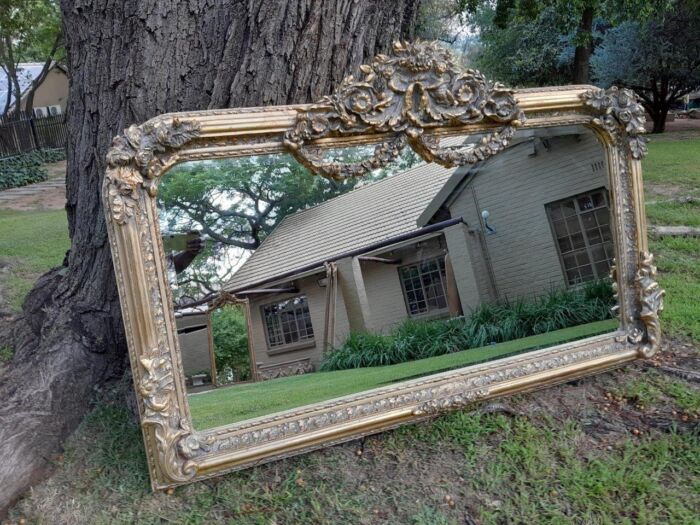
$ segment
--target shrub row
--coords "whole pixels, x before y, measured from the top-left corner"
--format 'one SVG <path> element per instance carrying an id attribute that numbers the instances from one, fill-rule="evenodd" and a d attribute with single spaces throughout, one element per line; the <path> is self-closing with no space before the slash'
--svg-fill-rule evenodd
<path id="1" fill-rule="evenodd" d="M 0 190 L 27 185 L 32 183 L 44 181 L 48 179 L 48 173 L 43 165 L 46 163 L 57 162 L 65 159 L 65 149 L 47 149 L 45 150 L 36 150 L 32 152 L 10 157 L 0 158 Z"/>
<path id="2" fill-rule="evenodd" d="M 320 368 L 325 371 L 387 365 L 421 359 L 512 340 L 610 318 L 612 317 L 611 307 L 615 304 L 611 282 L 606 279 L 588 284 L 576 289 L 555 290 L 533 301 L 520 301 L 483 304 L 474 310 L 468 318 L 419 322 L 407 320 L 387 336 L 361 332 L 352 333 L 342 346 L 325 355 Z"/>

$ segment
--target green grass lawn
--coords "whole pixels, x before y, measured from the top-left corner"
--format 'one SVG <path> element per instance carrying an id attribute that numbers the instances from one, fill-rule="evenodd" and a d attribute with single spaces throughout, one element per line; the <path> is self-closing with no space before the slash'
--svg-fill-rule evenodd
<path id="1" fill-rule="evenodd" d="M 678 140 L 665 140 L 652 136 L 649 145 L 649 154 L 643 161 L 643 176 L 646 184 L 661 184 L 666 185 L 673 184 L 685 187 L 696 192 L 700 189 L 700 139 Z"/>
<path id="2" fill-rule="evenodd" d="M 60 265 L 67 249 L 70 247 L 66 214 L 64 210 L 22 212 L 5 210 L 0 210 L 0 265 L 9 264 L 10 271 L 4 275 L 0 274 L 0 285 L 3 291 L 3 295 L 13 310 L 19 310 L 24 298 L 38 277 L 50 268 Z"/>
<path id="3" fill-rule="evenodd" d="M 151 492 L 140 430 L 121 400 L 99 404 L 68 442 L 64 456 L 49 458 L 56 470 L 54 476 L 40 483 L 9 513 L 14 524 L 25 518 L 26 523 L 157 524 L 167 523 L 255 525 L 276 523 L 453 525 L 474 522 L 486 525 L 517 523 L 557 525 L 572 523 L 650 525 L 663 524 L 700 525 L 700 442 L 696 432 L 683 432 L 674 426 L 637 436 L 631 431 L 645 421 L 671 416 L 675 412 L 700 413 L 700 392 L 697 385 L 665 374 L 651 366 L 630 367 L 538 394 L 517 396 L 501 401 L 518 415 L 462 411 L 358 441 L 178 488 L 171 494 Z M 697 208 L 665 206 L 673 199 L 667 190 L 698 196 L 700 185 L 700 139 L 652 142 L 644 166 L 647 196 L 658 203 L 648 207 L 650 222 L 657 224 L 691 224 L 699 217 Z M 674 335 L 690 335 L 697 344 L 700 337 L 700 239 L 667 239 L 650 241 L 660 270 L 659 280 L 667 292 L 663 330 Z M 39 223 L 21 243 L 35 246 L 60 219 L 65 233 L 65 218 L 45 213 L 25 220 Z M 616 435 L 613 431 L 623 410 L 636 414 Z M 60 261 L 67 242 L 47 258 L 43 270 Z M 38 263 L 31 248 L 22 254 L 30 264 Z M 7 228 L 7 216 L 0 212 L 0 228 Z M 0 229 L 0 243 L 8 244 L 5 231 Z M 613 393 L 619 400 L 610 401 L 605 392 Z M 0 244 L 0 256 L 5 257 L 6 248 Z"/>
<path id="4" fill-rule="evenodd" d="M 700 139 L 671 141 L 652 141 L 649 145 L 649 155 L 643 162 L 643 171 L 646 187 L 647 199 L 654 203 L 647 205 L 647 215 L 650 223 L 660 225 L 683 225 L 700 227 Z M 696 341 L 700 341 L 700 238 L 673 238 L 655 239 L 651 238 L 650 249 L 655 255 L 659 273 L 659 282 L 667 292 L 663 317 L 663 328 L 667 333 L 692 337 Z M 675 198 L 689 196 L 699 200 L 688 203 L 678 203 Z"/>
<path id="5" fill-rule="evenodd" d="M 214 427 L 371 389 L 388 385 L 392 383 L 465 366 L 585 337 L 612 331 L 618 326 L 617 320 L 605 320 L 484 347 L 471 349 L 435 357 L 387 366 L 314 373 L 212 390 L 207 392 L 188 396 L 190 407 L 195 428 L 202 429 Z"/>

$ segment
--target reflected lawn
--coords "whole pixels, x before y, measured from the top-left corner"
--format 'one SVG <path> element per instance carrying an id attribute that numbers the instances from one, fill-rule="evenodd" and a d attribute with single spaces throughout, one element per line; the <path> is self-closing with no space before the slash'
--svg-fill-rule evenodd
<path id="1" fill-rule="evenodd" d="M 618 327 L 618 320 L 605 320 L 502 343 L 389 366 L 366 368 L 314 373 L 217 389 L 188 396 L 194 427 L 201 430 L 269 414 L 383 386 L 399 381 L 448 370 L 599 334 L 612 331 Z"/>

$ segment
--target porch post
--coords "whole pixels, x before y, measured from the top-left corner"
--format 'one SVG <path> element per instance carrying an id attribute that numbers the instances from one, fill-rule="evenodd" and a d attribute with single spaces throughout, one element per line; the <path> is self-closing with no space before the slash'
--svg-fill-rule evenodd
<path id="1" fill-rule="evenodd" d="M 373 327 L 369 302 L 366 291 L 360 262 L 357 257 L 347 257 L 336 262 L 338 283 L 341 289 L 351 331 L 370 331 Z"/>
<path id="2" fill-rule="evenodd" d="M 445 239 L 463 313 L 467 316 L 481 301 L 477 278 L 468 245 L 468 237 L 469 233 L 466 225 L 462 223 L 448 227 L 444 231 Z"/>

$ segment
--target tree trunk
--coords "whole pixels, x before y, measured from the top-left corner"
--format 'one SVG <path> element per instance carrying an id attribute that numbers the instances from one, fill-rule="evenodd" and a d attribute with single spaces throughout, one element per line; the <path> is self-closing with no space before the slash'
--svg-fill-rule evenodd
<path id="1" fill-rule="evenodd" d="M 225 107 L 307 102 L 329 92 L 347 75 L 378 52 L 387 51 L 393 39 L 411 38 L 419 0 L 332 0 L 296 0 L 280 1 L 202 0 L 188 3 L 163 0 L 62 0 L 63 21 L 70 74 L 70 90 L 67 115 L 69 131 L 67 189 L 67 210 L 71 247 L 62 268 L 52 270 L 39 280 L 23 305 L 23 315 L 11 327 L 15 357 L 0 386 L 0 510 L 14 500 L 25 488 L 44 474 L 62 441 L 82 419 L 95 392 L 122 376 L 127 366 L 126 347 L 100 195 L 106 152 L 113 136 L 132 123 L 142 122 L 162 112 Z"/>
<path id="2" fill-rule="evenodd" d="M 27 91 L 26 96 L 25 111 L 31 116 L 33 112 L 33 104 L 35 92 L 45 79 L 49 72 L 54 61 L 54 57 L 59 48 L 62 41 L 62 35 L 58 34 L 55 39 L 51 49 L 43 65 L 42 69 L 37 77 L 35 77 Z"/>
<path id="3" fill-rule="evenodd" d="M 650 114 L 653 120 L 653 124 L 652 133 L 663 133 L 665 130 L 666 119 L 667 119 L 669 109 L 668 105 L 663 105 L 660 107 L 655 107 L 653 111 Z"/>
<path id="4" fill-rule="evenodd" d="M 588 84 L 589 80 L 590 58 L 592 50 L 592 42 L 591 37 L 594 12 L 591 6 L 584 8 L 581 19 L 577 36 L 580 40 L 575 49 L 573 69 L 573 84 Z"/>

